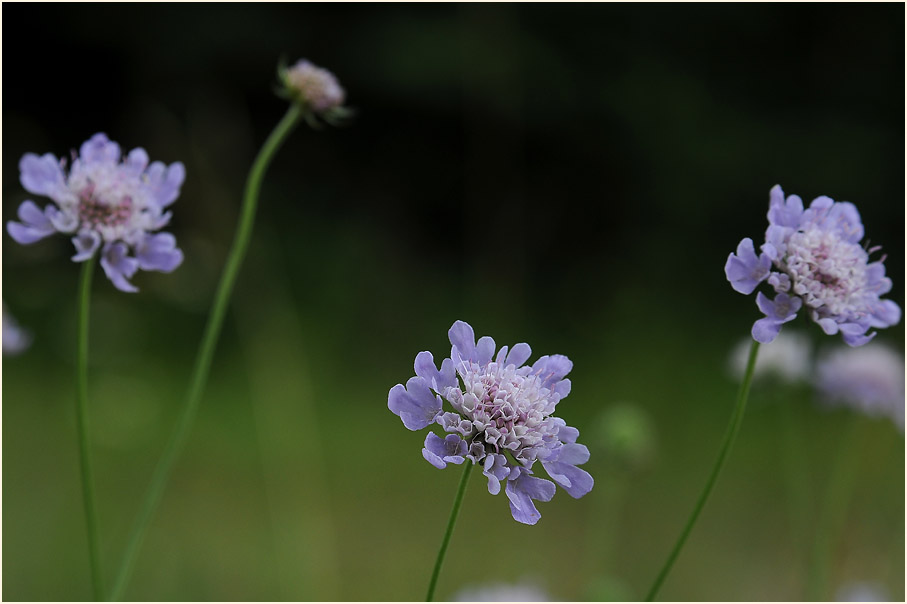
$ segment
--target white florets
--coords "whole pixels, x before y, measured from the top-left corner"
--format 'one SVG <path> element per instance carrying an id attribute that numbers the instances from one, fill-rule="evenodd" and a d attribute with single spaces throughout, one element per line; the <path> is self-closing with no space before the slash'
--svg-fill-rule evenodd
<path id="1" fill-rule="evenodd" d="M 459 372 L 464 388 L 452 387 L 444 391 L 444 396 L 460 414 L 448 414 L 444 419 L 445 426 L 450 426 L 473 443 L 482 443 L 484 451 L 480 453 L 476 461 L 488 453 L 500 453 L 506 449 L 520 462 L 531 462 L 537 458 L 536 448 L 556 438 L 559 424 L 548 419 L 560 397 L 549 389 L 542 386 L 542 380 L 527 367 L 503 366 L 493 361 L 482 367 L 475 363 L 463 362 Z"/>
<path id="2" fill-rule="evenodd" d="M 123 241 L 132 246 L 138 245 L 145 233 L 159 228 L 162 217 L 160 207 L 150 199 L 147 187 L 142 175 L 128 172 L 122 165 L 111 162 L 92 162 L 84 164 L 75 162 L 67 182 L 68 195 L 58 201 L 63 220 L 72 226 L 71 231 L 93 231 L 99 234 L 103 242 Z"/>
<path id="3" fill-rule="evenodd" d="M 806 305 L 814 309 L 823 309 L 823 314 L 840 315 L 860 305 L 866 281 L 867 253 L 860 245 L 843 240 L 835 231 L 811 228 L 792 234 L 787 244 L 786 264 L 793 292 L 802 297 Z"/>

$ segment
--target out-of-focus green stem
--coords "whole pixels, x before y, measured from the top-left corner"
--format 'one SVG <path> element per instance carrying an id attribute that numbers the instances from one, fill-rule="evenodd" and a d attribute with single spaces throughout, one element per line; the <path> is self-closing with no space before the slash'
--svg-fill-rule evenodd
<path id="1" fill-rule="evenodd" d="M 754 340 L 750 349 L 746 371 L 738 393 L 736 405 L 715 464 L 703 490 L 682 532 L 664 565 L 655 580 L 646 597 L 646 601 L 653 601 L 667 575 L 671 569 L 706 502 L 716 482 L 741 425 L 752 380 L 759 347 L 759 343 Z"/>
<path id="2" fill-rule="evenodd" d="M 819 601 L 828 599 L 828 579 L 830 562 L 835 546 L 835 540 L 840 534 L 845 521 L 853 490 L 853 486 L 858 474 L 859 449 L 857 445 L 860 421 L 863 418 L 852 418 L 838 444 L 836 458 L 832 464 L 826 492 L 822 501 L 816 524 L 816 534 L 813 545 L 808 581 L 808 601 Z"/>
<path id="3" fill-rule="evenodd" d="M 267 168 L 280 146 L 299 122 L 303 110 L 294 103 L 266 140 L 253 163 L 246 184 L 239 223 L 212 306 L 196 359 L 186 401 L 173 433 L 159 462 L 129 540 L 111 596 L 112 600 L 119 600 L 129 580 L 139 550 L 150 522 L 161 499 L 173 465 L 185 443 L 198 408 L 201 396 L 207 381 L 214 353 L 232 290 L 247 249 L 251 235 L 262 180 Z"/>
<path id="4" fill-rule="evenodd" d="M 779 428 L 782 438 L 782 449 L 781 454 L 788 494 L 787 498 L 790 526 L 790 538 L 795 562 L 792 569 L 797 577 L 803 577 L 807 558 L 805 549 L 806 537 L 810 523 L 810 504 L 812 497 L 810 490 L 810 476 L 807 456 L 803 446 L 803 435 L 798 405 L 801 401 L 785 396 L 776 406 L 779 414 Z"/>
<path id="5" fill-rule="evenodd" d="M 91 467 L 89 445 L 88 394 L 87 378 L 88 370 L 88 348 L 91 285 L 95 262 L 95 257 L 82 262 L 78 299 L 77 364 L 77 425 L 84 513 L 85 514 L 93 592 L 95 600 L 101 599 L 103 592 L 103 587 L 99 548 L 99 535 L 93 485 L 93 475 Z"/>
<path id="6" fill-rule="evenodd" d="M 453 531 L 464 496 L 470 473 L 474 464 L 467 460 L 464 463 L 465 468 L 463 472 L 445 533 L 443 537 L 433 571 L 431 577 L 426 598 L 426 602 L 431 602 L 433 598 L 440 572 Z"/>

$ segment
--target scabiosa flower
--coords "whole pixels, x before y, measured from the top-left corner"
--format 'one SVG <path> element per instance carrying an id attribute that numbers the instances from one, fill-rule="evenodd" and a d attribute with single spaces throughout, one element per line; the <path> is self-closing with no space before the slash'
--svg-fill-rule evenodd
<path id="1" fill-rule="evenodd" d="M 100 248 L 101 264 L 107 276 L 118 289 L 128 292 L 139 291 L 129 281 L 139 269 L 171 272 L 181 264 L 184 257 L 171 233 L 153 233 L 168 224 L 172 214 L 165 209 L 176 200 L 185 176 L 184 166 L 179 161 L 167 166 L 160 162 L 150 163 L 145 149 L 135 148 L 122 158 L 119 145 L 100 132 L 84 143 L 66 174 L 65 162 L 48 153 L 42 156 L 31 153 L 24 154 L 19 164 L 21 184 L 30 193 L 49 197 L 53 202 L 42 210 L 31 200 L 24 201 L 17 210 L 21 222 L 9 221 L 6 230 L 19 244 L 30 244 L 56 233 L 71 234 L 76 253 L 71 259 L 76 262 L 89 261 Z"/>
<path id="2" fill-rule="evenodd" d="M 871 417 L 889 417 L 903 432 L 905 405 L 905 372 L 904 359 L 892 349 L 879 342 L 859 349 L 841 348 L 825 355 L 818 363 L 815 379 L 818 392 L 824 401 L 831 405 L 847 405 Z"/>
<path id="3" fill-rule="evenodd" d="M 318 127 L 318 118 L 335 125 L 350 115 L 351 111 L 343 106 L 346 94 L 334 74 L 327 70 L 316 66 L 306 59 L 301 59 L 291 67 L 279 66 L 278 76 L 282 86 L 278 94 L 302 106 L 304 117 L 310 125 Z"/>
<path id="4" fill-rule="evenodd" d="M 879 297 L 891 290 L 892 282 L 885 275 L 884 258 L 870 263 L 869 257 L 878 247 L 867 249 L 859 245 L 865 231 L 856 207 L 851 202 L 835 202 L 827 196 L 817 197 L 805 211 L 800 197 L 793 195 L 786 198 L 779 184 L 770 191 L 769 225 L 760 254 L 756 254 L 753 241 L 744 237 L 735 253 L 729 255 L 725 268 L 726 276 L 735 290 L 744 294 L 751 294 L 762 281 L 767 281 L 777 294 L 773 300 L 759 292 L 755 302 L 765 317 L 756 321 L 752 330 L 753 339 L 762 343 L 771 342 L 779 333 L 782 325 L 794 319 L 801 308 L 829 335 L 840 333 L 849 346 L 861 346 L 873 338 L 876 332 L 866 333 L 871 328 L 889 327 L 899 322 L 901 311 L 896 303 Z"/>
<path id="5" fill-rule="evenodd" d="M 30 346 L 32 339 L 31 334 L 19 325 L 13 316 L 8 311 L 4 302 L 2 305 L 2 349 L 4 355 L 18 355 Z"/>
<path id="6" fill-rule="evenodd" d="M 503 481 L 514 519 L 525 524 L 534 524 L 541 518 L 532 500 L 549 501 L 555 493 L 555 483 L 533 476 L 532 467 L 539 460 L 551 479 L 577 499 L 592 490 L 593 478 L 577 466 L 589 460 L 588 448 L 575 442 L 580 432 L 553 415 L 557 403 L 569 394 L 572 382 L 564 377 L 572 370 L 572 362 L 564 355 L 542 356 L 531 366 L 523 365 L 532 352 L 528 344 L 521 343 L 508 350 L 506 345 L 495 355 L 495 341 L 486 335 L 476 342 L 472 326 L 457 320 L 448 332 L 452 348 L 450 358 L 445 358 L 438 369 L 430 352 L 420 352 L 415 359 L 415 377 L 410 378 L 405 387 L 399 383 L 389 391 L 388 406 L 410 430 L 420 430 L 436 422 L 449 434 L 443 439 L 430 431 L 425 440 L 422 457 L 439 469 L 466 461 L 482 465 L 490 494 L 499 494 Z M 455 411 L 443 411 L 441 401 L 447 401 Z"/>
<path id="7" fill-rule="evenodd" d="M 781 333 L 771 342 L 762 346 L 756 361 L 754 372 L 756 378 L 771 375 L 790 383 L 807 381 L 811 370 L 812 354 L 809 340 L 803 333 L 786 331 Z M 733 350 L 729 360 L 730 369 L 732 374 L 739 379 L 743 378 L 747 364 L 751 340 L 744 337 Z"/>

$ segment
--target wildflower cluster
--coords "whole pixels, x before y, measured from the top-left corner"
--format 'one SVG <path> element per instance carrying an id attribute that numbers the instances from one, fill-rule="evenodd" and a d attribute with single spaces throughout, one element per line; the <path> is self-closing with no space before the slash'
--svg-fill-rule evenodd
<path id="1" fill-rule="evenodd" d="M 870 328 L 890 327 L 900 320 L 901 309 L 892 301 L 879 299 L 892 288 L 892 281 L 885 276 L 884 258 L 870 263 L 869 256 L 880 247 L 866 249 L 858 244 L 865 234 L 858 211 L 851 202 L 835 202 L 827 196 L 819 196 L 804 210 L 802 200 L 796 194 L 785 198 L 778 184 L 770 192 L 769 224 L 760 253 L 757 257 L 752 239 L 744 237 L 735 253 L 730 254 L 725 267 L 726 276 L 736 291 L 750 295 L 763 280 L 772 286 L 777 296 L 772 300 L 759 291 L 756 302 L 765 317 L 755 322 L 752 332 L 754 339 L 763 343 L 771 342 L 779 333 L 782 325 L 794 319 L 803 306 L 811 318 L 829 335 L 840 333 L 849 346 L 861 346 L 874 337 L 875 332 L 867 334 Z"/>
<path id="2" fill-rule="evenodd" d="M 185 176 L 184 166 L 180 161 L 167 166 L 160 162 L 150 163 L 145 149 L 135 148 L 124 159 L 118 144 L 110 140 L 101 132 L 84 143 L 67 173 L 65 160 L 59 160 L 51 154 L 41 156 L 31 153 L 24 154 L 19 164 L 21 184 L 31 193 L 48 197 L 54 202 L 42 210 L 31 200 L 23 201 L 18 210 L 19 222 L 7 222 L 7 231 L 19 244 L 30 244 L 58 232 L 71 235 L 77 253 L 71 259 L 76 262 L 88 261 L 101 249 L 101 264 L 107 276 L 119 290 L 130 292 L 138 291 L 129 281 L 138 270 L 171 272 L 181 264 L 183 255 L 171 233 L 152 233 L 169 224 L 171 213 L 165 209 L 176 200 Z"/>
<path id="3" fill-rule="evenodd" d="M 572 383 L 564 377 L 572 370 L 572 362 L 563 355 L 542 356 L 531 367 L 524 364 L 531 354 L 530 346 L 522 342 L 509 350 L 505 345 L 495 356 L 495 341 L 486 335 L 476 342 L 472 326 L 459 320 L 450 328 L 451 356 L 443 360 L 439 371 L 430 352 L 419 352 L 415 361 L 416 376 L 390 389 L 387 405 L 410 430 L 420 430 L 436 422 L 449 434 L 443 439 L 431 432 L 425 438 L 423 457 L 441 470 L 449 463 L 460 464 L 467 460 L 482 465 L 490 493 L 499 494 L 503 481 L 514 519 L 524 524 L 535 524 L 540 516 L 532 500 L 550 501 L 556 489 L 554 483 L 534 476 L 532 468 L 536 461 L 540 462 L 552 480 L 576 498 L 587 494 L 593 486 L 592 476 L 576 466 L 589 460 L 588 448 L 575 442 L 580 432 L 553 415 L 557 403 L 569 394 Z M 447 401 L 455 411 L 443 412 L 442 401 Z"/>

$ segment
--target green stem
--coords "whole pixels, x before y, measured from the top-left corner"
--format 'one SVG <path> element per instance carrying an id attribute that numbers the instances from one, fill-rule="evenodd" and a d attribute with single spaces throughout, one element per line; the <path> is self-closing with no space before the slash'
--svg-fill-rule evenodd
<path id="1" fill-rule="evenodd" d="M 465 468 L 461 478 L 445 534 L 444 534 L 432 574 L 426 598 L 427 603 L 432 601 L 434 594 L 437 582 L 444 559 L 453 531 L 459 511 L 465 492 L 471 470 L 474 464 L 467 460 L 464 463 Z"/>
<path id="2" fill-rule="evenodd" d="M 260 150 L 250 170 L 245 189 L 239 223 L 212 306 L 198 352 L 185 405 L 169 442 L 164 451 L 153 476 L 152 481 L 132 531 L 112 593 L 112 600 L 119 600 L 128 582 L 137 556 L 149 524 L 160 501 L 173 465 L 186 441 L 204 389 L 232 290 L 250 240 L 260 188 L 266 169 L 279 148 L 298 123 L 303 113 L 298 104 L 293 104 L 272 132 Z"/>
<path id="3" fill-rule="evenodd" d="M 88 372 L 88 347 L 91 285 L 95 262 L 95 258 L 82 262 L 78 299 L 77 364 L 77 428 L 79 439 L 79 448 L 83 503 L 86 522 L 93 592 L 95 600 L 101 599 L 103 586 L 99 550 L 98 525 L 93 486 L 93 475 L 91 467 L 89 445 L 88 396 L 87 378 Z"/>
<path id="4" fill-rule="evenodd" d="M 808 600 L 813 601 L 825 600 L 828 583 L 828 572 L 836 538 L 841 533 L 846 517 L 859 467 L 859 458 L 858 433 L 862 418 L 851 417 L 844 434 L 837 446 L 837 454 L 828 481 L 827 488 L 817 520 L 816 536 L 813 544 L 808 587 Z"/>
<path id="5" fill-rule="evenodd" d="M 780 416 L 779 420 L 783 443 L 781 453 L 788 493 L 787 500 L 790 526 L 789 530 L 794 562 L 791 571 L 798 579 L 803 576 L 806 557 L 805 547 L 807 531 L 811 521 L 810 514 L 810 502 L 812 497 L 809 486 L 811 476 L 808 469 L 808 460 L 803 445 L 803 432 L 799 415 L 799 401 L 785 396 L 776 406 Z M 800 592 L 800 585 L 795 588 Z"/>
<path id="6" fill-rule="evenodd" d="M 746 371 L 738 394 L 735 408 L 715 464 L 704 488 L 682 532 L 668 558 L 648 593 L 645 601 L 653 601 L 666 577 L 673 565 L 707 500 L 723 466 L 741 425 L 752 380 L 759 347 L 759 343 L 754 340 L 750 349 Z"/>

